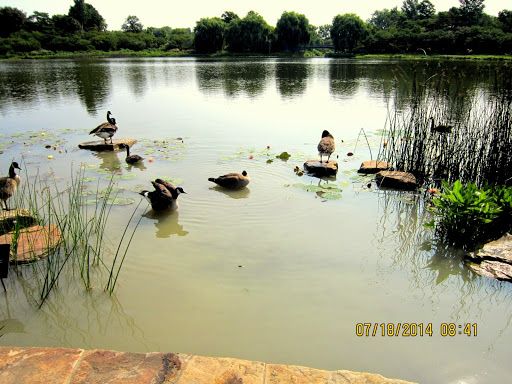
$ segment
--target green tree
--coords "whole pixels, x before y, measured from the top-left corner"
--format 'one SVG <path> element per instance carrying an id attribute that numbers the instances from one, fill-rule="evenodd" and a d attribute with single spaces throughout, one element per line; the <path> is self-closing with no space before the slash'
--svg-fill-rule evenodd
<path id="1" fill-rule="evenodd" d="M 429 19 L 435 16 L 436 13 L 434 5 L 428 0 L 424 0 L 419 3 L 418 7 L 418 11 L 419 19 L 421 20 L 425 19 Z"/>
<path id="2" fill-rule="evenodd" d="M 129 15 L 121 27 L 121 30 L 124 32 L 141 33 L 143 30 L 143 26 L 138 17 L 133 15 Z"/>
<path id="3" fill-rule="evenodd" d="M 508 33 L 512 32 L 512 11 L 504 9 L 498 13 L 498 19 L 501 24 L 501 27 L 504 32 Z"/>
<path id="4" fill-rule="evenodd" d="M 222 21 L 223 21 L 227 24 L 228 24 L 233 20 L 239 20 L 240 18 L 237 14 L 231 11 L 227 11 L 223 13 L 221 17 Z"/>
<path id="5" fill-rule="evenodd" d="M 261 15 L 251 10 L 243 19 L 233 19 L 227 27 L 226 34 L 226 42 L 229 52 L 248 52 L 265 53 L 269 52 L 270 45 L 272 40 L 271 36 L 273 32 L 271 27 L 270 27 Z"/>
<path id="6" fill-rule="evenodd" d="M 317 29 L 317 32 L 320 39 L 324 42 L 330 41 L 331 36 L 330 35 L 330 31 L 332 27 L 332 25 L 330 24 L 326 24 L 321 26 L 320 25 Z"/>
<path id="7" fill-rule="evenodd" d="M 352 52 L 363 40 L 367 34 L 367 28 L 364 22 L 356 14 L 345 14 L 343 15 L 337 15 L 333 20 L 333 25 L 331 31 L 331 36 L 336 52 L 344 51 L 345 52 Z"/>
<path id="8" fill-rule="evenodd" d="M 49 33 L 54 29 L 54 25 L 48 13 L 39 12 L 35 10 L 32 15 L 28 17 L 26 24 L 27 29 L 33 31 L 37 31 L 45 33 Z"/>
<path id="9" fill-rule="evenodd" d="M 82 30 L 81 26 L 77 20 L 67 15 L 53 15 L 51 19 L 55 27 L 55 32 L 60 35 L 64 35 L 71 34 L 78 32 Z"/>
<path id="10" fill-rule="evenodd" d="M 393 27 L 397 27 L 401 22 L 403 17 L 404 17 L 401 11 L 395 7 L 390 10 L 389 9 L 377 10 L 373 13 L 369 21 L 370 24 L 380 30 L 387 30 Z"/>
<path id="11" fill-rule="evenodd" d="M 309 22 L 305 15 L 294 12 L 285 12 L 281 16 L 276 25 L 277 42 L 279 47 L 285 50 L 296 50 L 299 45 L 308 44 L 312 38 Z"/>
<path id="12" fill-rule="evenodd" d="M 417 0 L 404 0 L 403 4 L 401 9 L 405 17 L 409 20 L 421 20 L 430 18 L 435 15 L 435 8 L 433 4 L 428 0 L 424 0 L 420 2 Z"/>
<path id="13" fill-rule="evenodd" d="M 483 14 L 484 4 L 484 0 L 459 0 L 460 4 L 460 9 L 464 24 L 469 26 L 477 24 L 480 20 Z"/>
<path id="14" fill-rule="evenodd" d="M 189 50 L 193 48 L 194 42 L 194 36 L 190 28 L 176 28 L 171 31 L 171 34 L 169 40 L 166 46 L 166 50 L 176 49 L 183 50 Z"/>
<path id="15" fill-rule="evenodd" d="M 84 2 L 84 0 L 74 0 L 74 5 L 71 6 L 69 10 L 68 15 L 76 20 L 80 25 L 82 30 L 85 31 L 95 30 L 102 31 L 106 30 L 107 25 L 104 19 L 93 6 L 89 4 Z"/>
<path id="16" fill-rule="evenodd" d="M 194 46 L 197 53 L 213 53 L 223 49 L 224 41 L 224 36 L 227 24 L 217 17 L 213 18 L 203 18 L 196 22 L 196 25 L 194 29 Z"/>
<path id="17" fill-rule="evenodd" d="M 16 8 L 10 7 L 0 7 L 0 37 L 9 37 L 10 34 L 21 30 L 26 20 L 26 14 L 20 10 Z"/>

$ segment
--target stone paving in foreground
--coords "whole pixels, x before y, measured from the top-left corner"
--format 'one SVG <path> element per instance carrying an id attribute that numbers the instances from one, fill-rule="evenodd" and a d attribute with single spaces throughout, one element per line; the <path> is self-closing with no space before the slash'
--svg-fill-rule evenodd
<path id="1" fill-rule="evenodd" d="M 388 379 L 376 374 L 353 372 L 344 370 L 334 371 L 326 371 L 298 366 L 273 364 L 229 358 L 206 357 L 186 354 L 160 353 L 136 353 L 105 350 L 90 350 L 63 348 L 20 347 L 0 347 L 0 384 L 20 384 L 24 383 L 37 384 L 60 383 L 64 384 L 91 383 L 105 384 L 109 383 L 136 384 L 155 383 L 190 384 L 273 384 L 281 383 L 304 384 L 412 384 L 409 382 L 396 379 Z"/>

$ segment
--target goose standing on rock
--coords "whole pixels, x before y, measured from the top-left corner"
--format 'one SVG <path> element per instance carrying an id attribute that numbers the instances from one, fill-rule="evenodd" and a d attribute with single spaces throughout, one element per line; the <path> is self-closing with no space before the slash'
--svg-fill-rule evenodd
<path id="1" fill-rule="evenodd" d="M 317 148 L 321 159 L 320 163 L 322 163 L 322 156 L 328 156 L 328 158 L 326 163 L 328 163 L 331 155 L 334 152 L 335 148 L 335 142 L 332 134 L 330 134 L 327 130 L 323 130 L 322 137 L 319 143 Z"/>
<path id="2" fill-rule="evenodd" d="M 127 144 L 124 143 L 119 145 L 120 148 L 125 148 L 127 153 L 125 160 L 127 164 L 135 164 L 143 161 L 145 159 L 144 158 L 136 154 L 134 154 L 130 155 L 130 146 Z"/>
<path id="3" fill-rule="evenodd" d="M 148 201 L 154 211 L 166 211 L 168 210 L 173 211 L 178 209 L 178 196 L 183 193 L 187 194 L 181 187 L 177 187 L 173 184 L 167 181 L 160 179 L 156 179 L 155 181 L 151 181 L 156 191 L 151 191 L 145 190 L 140 192 L 140 195 L 144 196 Z"/>
<path id="4" fill-rule="evenodd" d="M 12 162 L 9 169 L 9 176 L 0 178 L 0 198 L 4 203 L 6 212 L 7 211 L 11 210 L 8 208 L 7 201 L 15 192 L 21 181 L 20 175 L 16 174 L 15 168 L 21 170 L 17 162 Z"/>
<path id="5" fill-rule="evenodd" d="M 107 145 L 107 139 L 110 138 L 110 142 L 112 145 L 112 138 L 118 129 L 115 118 L 111 116 L 111 112 L 107 110 L 107 122 L 101 124 L 91 131 L 89 134 L 93 134 L 104 139 Z"/>
<path id="6" fill-rule="evenodd" d="M 210 178 L 207 180 L 213 182 L 222 187 L 230 189 L 238 189 L 246 187 L 250 183 L 250 178 L 245 170 L 241 173 L 230 173 L 220 176 L 217 178 Z"/>

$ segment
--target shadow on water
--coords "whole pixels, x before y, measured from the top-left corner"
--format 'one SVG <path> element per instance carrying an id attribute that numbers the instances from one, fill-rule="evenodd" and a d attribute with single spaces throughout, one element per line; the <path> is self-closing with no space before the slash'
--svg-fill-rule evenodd
<path id="1" fill-rule="evenodd" d="M 189 232 L 184 230 L 182 225 L 178 224 L 179 218 L 179 211 L 173 211 L 157 212 L 150 210 L 142 216 L 146 218 L 154 221 L 154 224 L 157 230 L 155 236 L 158 238 L 168 238 L 174 235 L 181 236 L 185 236 L 189 234 Z"/>

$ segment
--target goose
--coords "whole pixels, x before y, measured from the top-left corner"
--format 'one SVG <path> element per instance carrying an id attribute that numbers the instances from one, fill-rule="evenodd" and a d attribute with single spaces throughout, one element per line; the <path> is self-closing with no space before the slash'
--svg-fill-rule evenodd
<path id="1" fill-rule="evenodd" d="M 320 163 L 322 163 L 322 156 L 328 156 L 327 162 L 325 163 L 328 163 L 331 155 L 334 151 L 335 149 L 335 142 L 333 136 L 327 130 L 323 130 L 322 137 L 319 143 L 317 148 L 321 159 Z"/>
<path id="2" fill-rule="evenodd" d="M 436 126 L 434 124 L 434 118 L 432 117 L 430 118 L 431 122 L 431 130 L 435 132 L 442 133 L 450 133 L 453 127 L 450 125 L 441 124 Z"/>
<path id="3" fill-rule="evenodd" d="M 118 129 L 115 118 L 111 117 L 111 112 L 107 110 L 107 122 L 101 124 L 91 131 L 89 134 L 93 134 L 104 139 L 107 145 L 107 139 L 110 138 L 110 142 L 112 145 L 112 136 L 116 133 Z"/>
<path id="4" fill-rule="evenodd" d="M 9 169 L 9 176 L 0 178 L 0 198 L 4 203 L 6 212 L 7 211 L 11 210 L 8 208 L 7 201 L 15 192 L 18 186 L 21 182 L 20 176 L 16 173 L 15 169 L 21 170 L 17 162 L 12 162 Z"/>
<path id="5" fill-rule="evenodd" d="M 208 178 L 208 182 L 209 181 L 213 182 L 222 187 L 232 189 L 239 189 L 247 186 L 250 182 L 250 178 L 245 170 L 241 173 L 230 173 L 220 176 L 217 178 Z"/>
<path id="6" fill-rule="evenodd" d="M 127 153 L 125 160 L 127 164 L 133 164 L 141 162 L 145 159 L 144 158 L 136 154 L 134 154 L 130 155 L 130 147 L 128 144 L 124 143 L 119 145 L 120 148 L 125 148 Z"/>
<path id="7" fill-rule="evenodd" d="M 143 190 L 139 194 L 145 197 L 148 201 L 154 211 L 164 211 L 168 210 L 173 211 L 178 209 L 178 196 L 183 193 L 187 193 L 181 187 L 177 187 L 173 184 L 167 181 L 161 179 L 157 179 L 151 183 L 155 189 L 154 191 Z"/>

